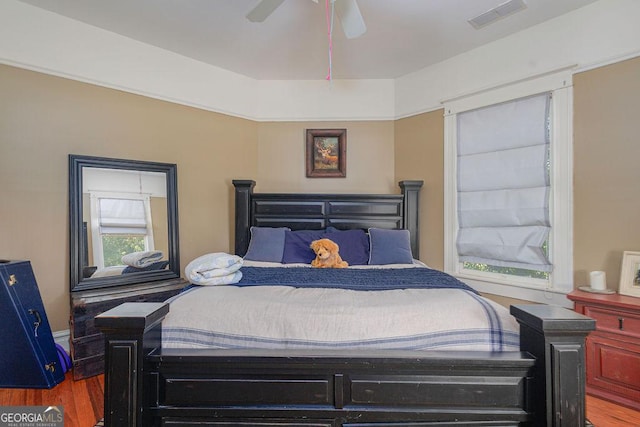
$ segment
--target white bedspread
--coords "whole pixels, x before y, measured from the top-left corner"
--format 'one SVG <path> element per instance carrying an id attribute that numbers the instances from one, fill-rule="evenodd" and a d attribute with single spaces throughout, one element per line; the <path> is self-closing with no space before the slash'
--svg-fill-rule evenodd
<path id="1" fill-rule="evenodd" d="M 452 289 L 409 289 L 378 291 L 361 291 L 320 288 L 297 288 L 285 286 L 221 286 L 194 288 L 171 300 L 170 311 L 163 323 L 163 348 L 217 348 L 336 349 L 343 348 L 514 351 L 519 350 L 518 324 L 504 307 L 468 291 Z"/>

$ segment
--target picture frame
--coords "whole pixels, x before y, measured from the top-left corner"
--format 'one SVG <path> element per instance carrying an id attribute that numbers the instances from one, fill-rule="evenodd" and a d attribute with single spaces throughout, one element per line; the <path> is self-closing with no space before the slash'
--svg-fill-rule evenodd
<path id="1" fill-rule="evenodd" d="M 624 251 L 623 254 L 619 287 L 619 294 L 635 297 L 640 297 L 640 252 L 628 251 Z"/>
<path id="2" fill-rule="evenodd" d="M 312 178 L 320 178 L 324 177 L 339 178 L 346 177 L 346 155 L 347 133 L 346 129 L 306 129 L 306 176 Z"/>

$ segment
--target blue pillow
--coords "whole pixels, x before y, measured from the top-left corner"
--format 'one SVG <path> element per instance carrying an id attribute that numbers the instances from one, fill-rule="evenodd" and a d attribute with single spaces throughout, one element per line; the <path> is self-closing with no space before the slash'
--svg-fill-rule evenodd
<path id="1" fill-rule="evenodd" d="M 351 229 L 342 231 L 332 227 L 327 229 L 327 232 L 322 237 L 330 239 L 339 245 L 339 253 L 342 259 L 352 265 L 366 265 L 369 260 L 369 239 L 364 230 L 358 229 Z"/>
<path id="2" fill-rule="evenodd" d="M 370 251 L 369 264 L 372 265 L 395 264 L 413 264 L 413 259 L 410 242 L 410 234 L 408 230 L 391 230 L 387 229 L 369 228 Z"/>
<path id="3" fill-rule="evenodd" d="M 254 261 L 275 262 L 280 263 L 282 261 L 285 243 L 285 233 L 291 229 L 284 227 L 280 228 L 262 227 L 254 227 L 250 228 L 251 237 L 248 249 L 243 259 Z"/>
<path id="4" fill-rule="evenodd" d="M 309 264 L 315 257 L 315 253 L 310 247 L 311 242 L 324 237 L 325 230 L 299 230 L 295 231 L 285 231 L 285 242 L 284 251 L 282 259 L 282 263 L 302 263 Z"/>
<path id="5" fill-rule="evenodd" d="M 169 263 L 168 259 L 163 261 L 157 261 L 150 264 L 144 267 L 139 267 L 128 266 L 123 269 L 122 274 L 126 274 L 140 272 L 152 271 L 165 269 Z"/>

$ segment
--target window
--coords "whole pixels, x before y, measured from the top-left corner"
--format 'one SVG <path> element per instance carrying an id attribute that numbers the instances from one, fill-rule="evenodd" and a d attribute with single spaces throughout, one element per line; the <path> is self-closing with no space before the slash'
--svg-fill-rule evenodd
<path id="1" fill-rule="evenodd" d="M 549 116 L 550 94 L 543 94 L 509 101 L 499 104 L 459 113 L 457 119 L 457 211 L 458 225 L 456 247 L 463 269 L 473 267 L 478 271 L 483 271 L 479 266 L 489 266 L 493 271 L 509 274 L 516 271 L 523 275 L 530 270 L 532 276 L 537 272 L 550 272 L 551 264 L 544 248 L 550 231 L 548 196 L 550 187 L 549 170 Z"/>
<path id="2" fill-rule="evenodd" d="M 123 255 L 134 252 L 153 250 L 154 246 L 149 201 L 149 197 L 145 195 L 136 195 L 92 192 L 90 197 L 91 201 L 92 234 L 94 258 L 95 264 L 100 268 L 122 265 L 121 259 Z"/>
<path id="3" fill-rule="evenodd" d="M 568 305 L 563 295 L 573 289 L 572 252 L 572 222 L 571 77 L 567 70 L 557 72 L 480 92 L 445 102 L 445 270 L 462 279 L 482 292 L 535 301 Z"/>

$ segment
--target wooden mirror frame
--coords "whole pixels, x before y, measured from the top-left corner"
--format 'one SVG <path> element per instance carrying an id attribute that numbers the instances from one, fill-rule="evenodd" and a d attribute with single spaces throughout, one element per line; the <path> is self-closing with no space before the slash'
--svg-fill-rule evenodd
<path id="1" fill-rule="evenodd" d="M 180 274 L 177 194 L 177 166 L 173 164 L 144 161 L 107 158 L 77 155 L 69 155 L 69 217 L 70 291 L 77 291 L 127 285 L 179 278 Z M 105 277 L 87 279 L 83 279 L 83 264 L 82 259 L 87 250 L 83 228 L 83 168 L 103 168 L 165 173 L 166 177 L 166 184 L 168 240 L 168 254 L 169 264 L 168 269 Z"/>

